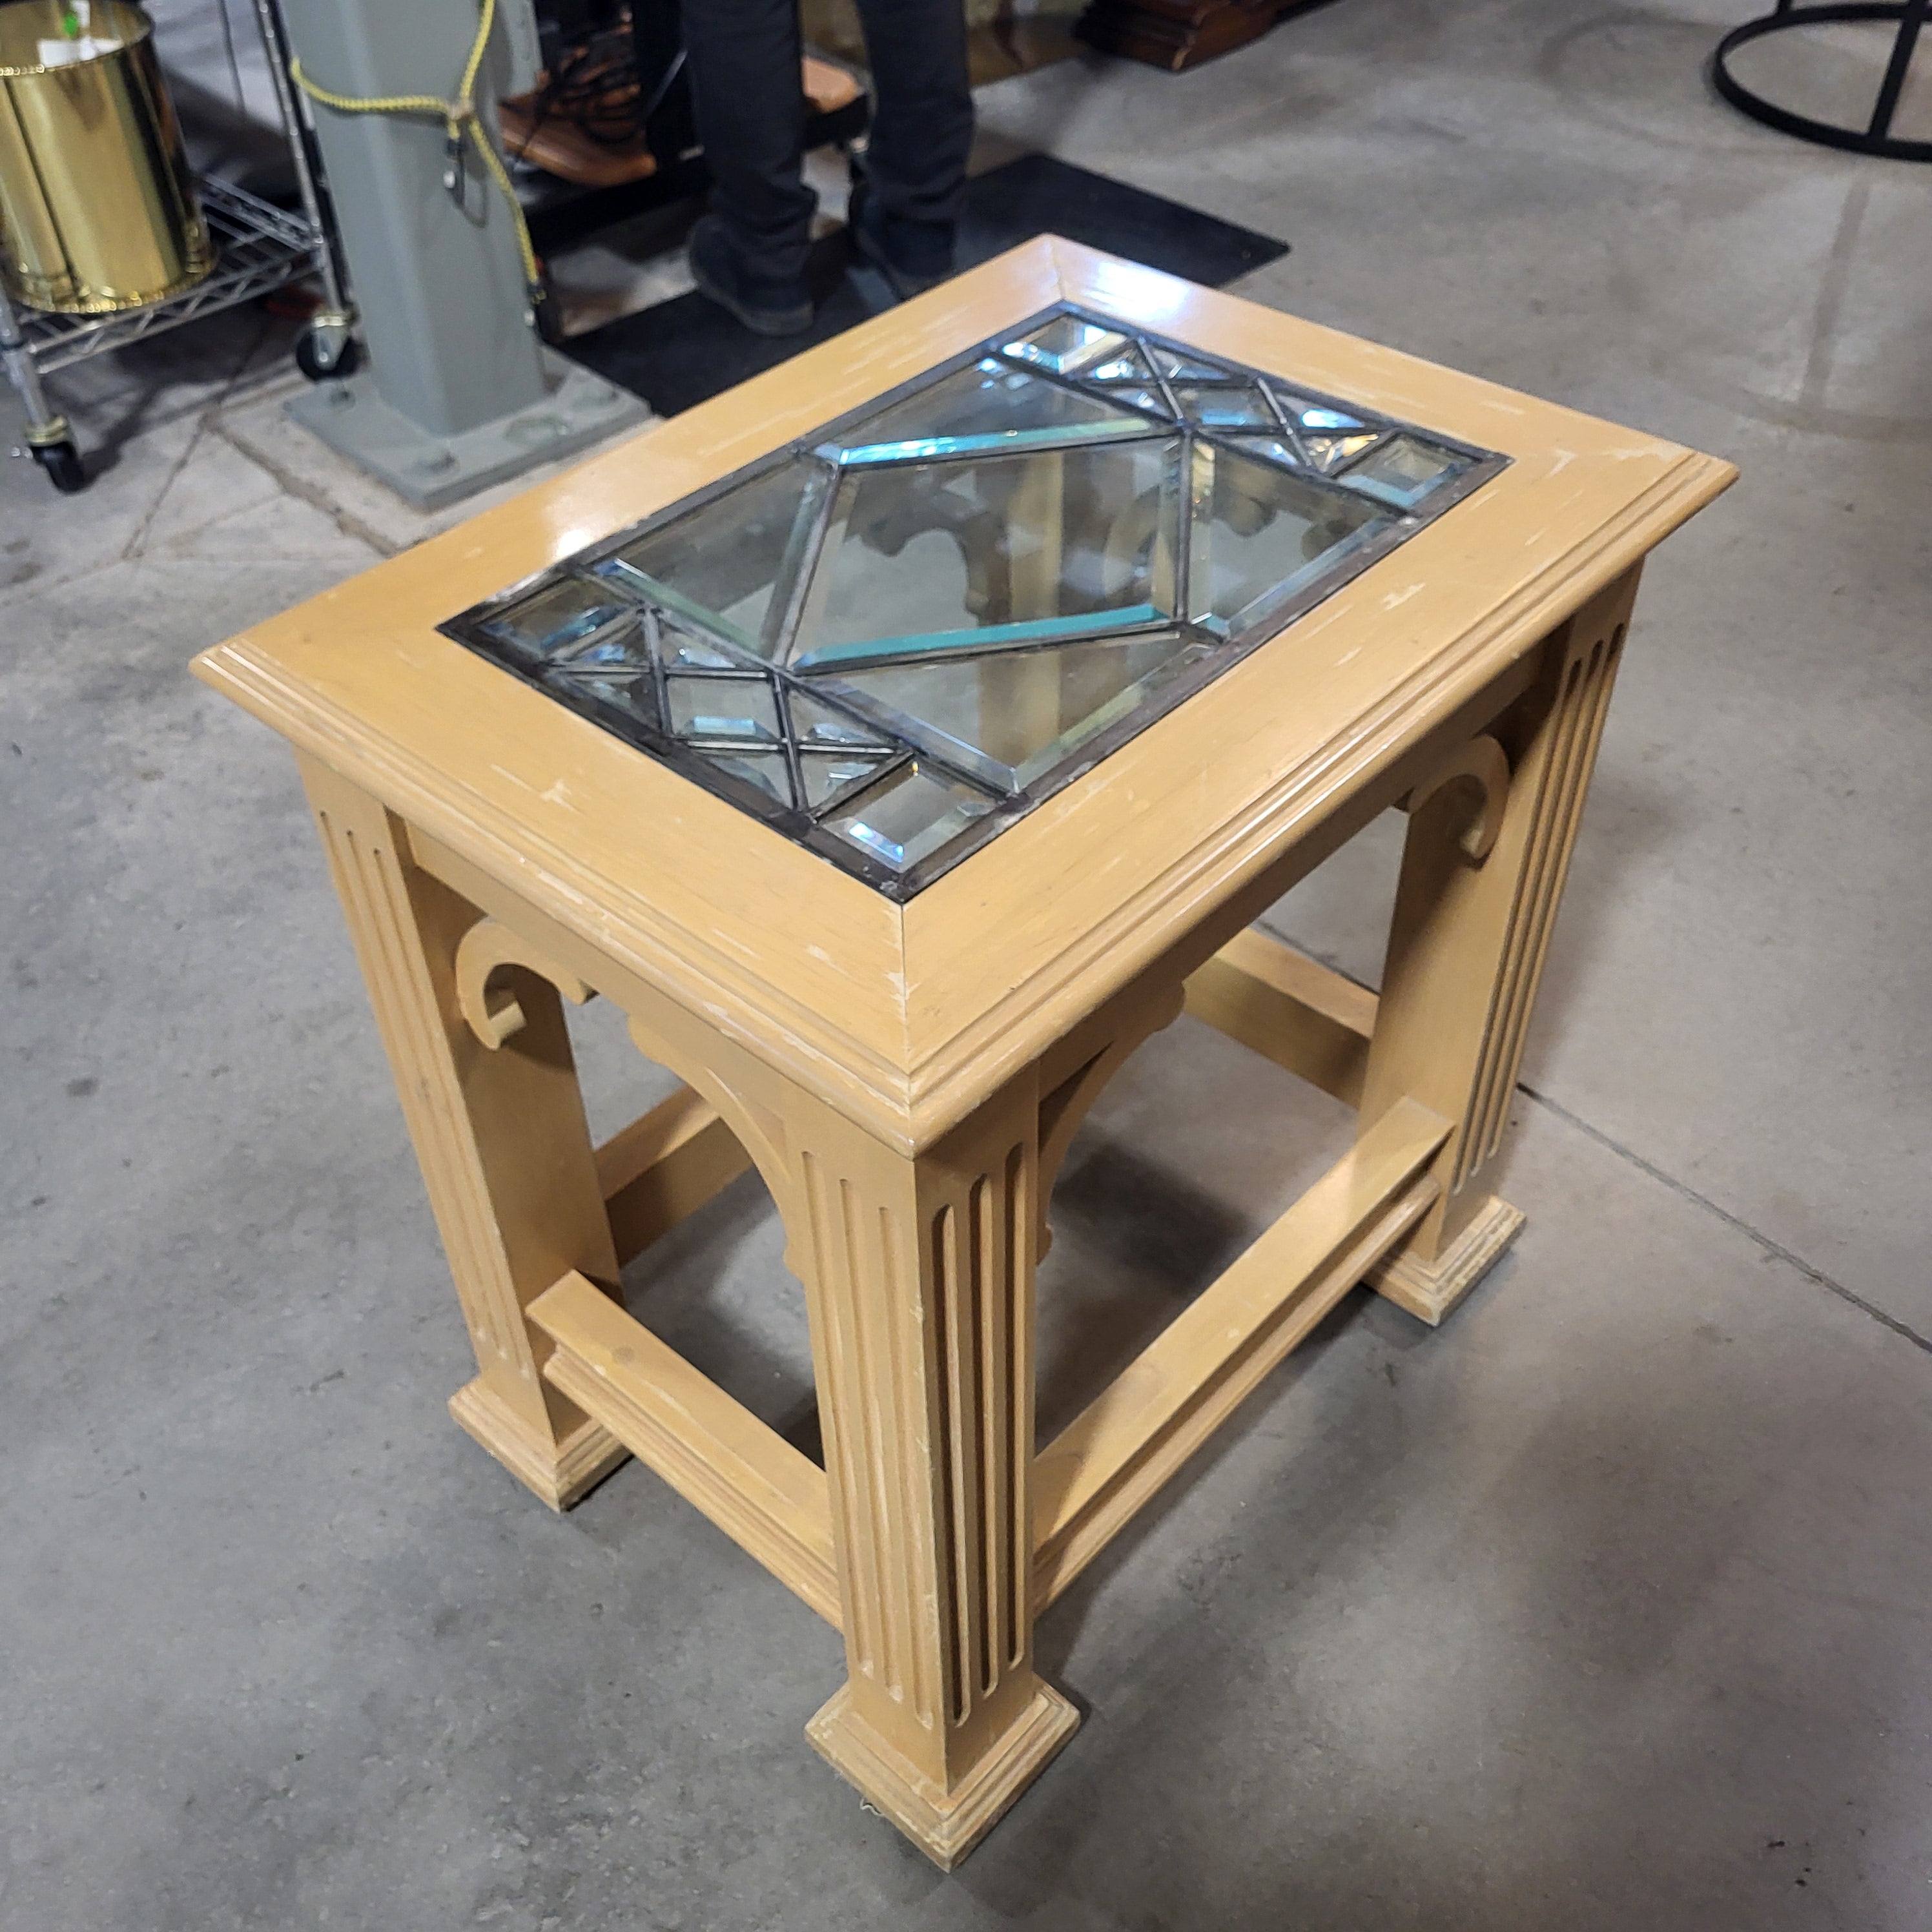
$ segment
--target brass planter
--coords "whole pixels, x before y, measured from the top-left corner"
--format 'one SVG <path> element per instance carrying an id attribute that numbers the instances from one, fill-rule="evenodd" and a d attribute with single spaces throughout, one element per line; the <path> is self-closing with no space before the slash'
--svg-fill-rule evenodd
<path id="1" fill-rule="evenodd" d="M 214 254 L 196 203 L 178 126 L 152 44 L 152 24 L 141 7 L 127 0 L 9 0 L 0 7 L 0 278 L 13 300 L 37 309 L 92 315 L 136 307 L 176 294 L 208 275 Z M 74 58 L 62 58 L 77 24 L 82 33 Z"/>

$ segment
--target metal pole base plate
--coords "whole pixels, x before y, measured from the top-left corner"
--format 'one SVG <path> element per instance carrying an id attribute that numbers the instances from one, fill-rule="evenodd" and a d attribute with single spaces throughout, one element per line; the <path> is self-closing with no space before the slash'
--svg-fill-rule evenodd
<path id="1" fill-rule="evenodd" d="M 582 368 L 546 351 L 544 359 L 550 392 L 542 403 L 449 436 L 433 434 L 382 400 L 368 372 L 320 383 L 284 405 L 287 415 L 422 512 L 436 510 L 530 469 L 587 447 L 622 428 L 647 421 L 650 412 L 641 400 Z"/>

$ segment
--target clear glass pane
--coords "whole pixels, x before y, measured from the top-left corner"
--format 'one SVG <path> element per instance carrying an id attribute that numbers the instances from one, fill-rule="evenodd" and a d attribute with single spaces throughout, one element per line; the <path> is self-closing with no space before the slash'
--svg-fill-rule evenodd
<path id="1" fill-rule="evenodd" d="M 1354 434 L 1304 434 L 1303 442 L 1315 466 L 1325 474 L 1333 474 L 1369 448 L 1375 441 L 1375 432 L 1366 431 Z"/>
<path id="2" fill-rule="evenodd" d="M 1400 435 L 1381 446 L 1347 473 L 1343 479 L 1350 488 L 1363 489 L 1400 508 L 1407 508 L 1441 482 L 1468 466 L 1466 458 L 1407 435 Z"/>
<path id="3" fill-rule="evenodd" d="M 847 473 L 842 479 L 830 527 L 791 661 L 799 669 L 992 644 L 1048 628 L 1080 628 L 1171 616 L 1180 510 L 1178 441 L 1157 440 Z"/>
<path id="4" fill-rule="evenodd" d="M 1301 587 L 1330 567 L 1340 555 L 1388 526 L 1388 519 L 1368 502 L 1348 497 L 1334 487 L 1203 442 L 1195 445 L 1189 598 L 1196 619 L 1223 628 L 1259 601 Z"/>
<path id="5" fill-rule="evenodd" d="M 1278 383 L 1270 383 L 1270 388 L 1291 420 L 1307 430 L 1330 432 L 1360 432 L 1366 428 L 1364 422 L 1358 418 L 1323 404 L 1316 402 L 1288 389 Z"/>
<path id="6" fill-rule="evenodd" d="M 989 783 L 1016 790 L 1073 756 L 1078 747 L 1153 698 L 1157 688 L 1213 650 L 1168 630 L 1130 638 L 1081 642 L 974 658 L 940 660 L 848 675 L 841 681 L 886 723 Z"/>
<path id="7" fill-rule="evenodd" d="M 1104 400 L 1080 393 L 990 358 L 938 382 L 842 433 L 836 442 L 848 456 L 918 453 L 907 446 L 944 445 L 955 440 L 1048 431 L 1105 432 L 1109 424 L 1124 430 L 1144 428 L 1138 417 Z"/>
<path id="8" fill-rule="evenodd" d="M 1261 460 L 1292 468 L 1304 470 L 1310 467 L 1293 446 L 1282 438 L 1242 435 L 1229 438 L 1231 442 L 1243 453 Z"/>
<path id="9" fill-rule="evenodd" d="M 718 642 L 682 628 L 661 616 L 656 622 L 658 654 L 668 670 L 736 670 L 742 668 L 741 661 Z"/>
<path id="10" fill-rule="evenodd" d="M 1152 368 L 1138 350 L 1131 345 L 1085 368 L 1081 374 L 1084 382 L 1097 384 L 1135 383 L 1146 386 L 1153 384 L 1154 380 Z"/>
<path id="11" fill-rule="evenodd" d="M 826 828 L 898 872 L 906 871 L 934 853 L 992 809 L 994 801 L 941 770 L 915 762 L 904 765 L 882 782 L 821 821 Z"/>
<path id="12" fill-rule="evenodd" d="M 654 682 L 649 675 L 613 676 L 566 666 L 554 667 L 548 674 L 550 682 L 567 695 L 587 698 L 614 708 L 639 722 L 656 728 L 659 723 Z"/>
<path id="13" fill-rule="evenodd" d="M 1064 375 L 1081 371 L 1126 344 L 1126 334 L 1069 315 L 1057 317 L 1024 338 L 1004 344 L 1006 354 Z"/>
<path id="14" fill-rule="evenodd" d="M 1172 385 L 1177 403 L 1189 419 L 1208 428 L 1274 427 L 1277 419 L 1259 390 L 1250 385 L 1214 386 L 1176 384 Z"/>
<path id="15" fill-rule="evenodd" d="M 647 640 L 640 613 L 640 620 L 612 626 L 585 640 L 553 651 L 550 660 L 557 668 L 573 671 L 626 671 L 648 674 L 652 666 Z"/>
<path id="16" fill-rule="evenodd" d="M 1186 382 L 1239 379 L 1239 372 L 1218 364 L 1205 358 L 1191 353 L 1184 355 L 1156 344 L 1152 352 L 1161 374 L 1172 380 Z"/>
<path id="17" fill-rule="evenodd" d="M 788 688 L 786 697 L 794 736 L 802 748 L 842 751 L 856 747 L 877 746 L 886 742 L 876 727 L 870 726 L 795 688 Z"/>
<path id="18" fill-rule="evenodd" d="M 1109 400 L 1153 413 L 1169 422 L 1174 417 L 1164 396 L 1156 388 L 1129 384 L 1115 384 L 1096 392 L 1104 395 Z M 1143 422 L 1143 430 L 1148 426 Z"/>
<path id="19" fill-rule="evenodd" d="M 614 586 L 574 576 L 562 578 L 504 611 L 484 618 L 479 628 L 526 657 L 537 658 L 578 642 L 604 625 L 627 614 L 641 623 L 641 614 L 635 602 Z"/>
<path id="20" fill-rule="evenodd" d="M 774 592 L 796 566 L 799 542 L 832 473 L 826 465 L 800 458 L 734 488 L 715 500 L 624 547 L 596 568 L 620 582 L 632 584 L 674 610 L 686 610 L 721 627 L 734 642 L 762 652 L 768 616 L 774 616 Z"/>
<path id="21" fill-rule="evenodd" d="M 778 742 L 782 738 L 774 692 L 766 680 L 717 677 L 673 676 L 667 679 L 666 693 L 670 728 L 682 737 L 752 742 Z"/>
<path id="22" fill-rule="evenodd" d="M 880 771 L 897 754 L 888 752 L 818 753 L 806 752 L 801 755 L 800 765 L 808 808 L 817 811 L 857 784 Z"/>
<path id="23" fill-rule="evenodd" d="M 647 641 L 640 621 L 608 627 L 588 640 L 552 654 L 547 668 L 551 682 L 566 692 L 612 705 L 634 718 L 656 727 L 658 711 Z"/>
<path id="24" fill-rule="evenodd" d="M 1222 663 L 1441 512 L 1479 460 L 1361 409 L 1110 321 L 1069 315 L 977 345 L 964 364 L 916 381 L 705 501 L 680 504 L 648 533 L 607 539 L 559 564 L 551 580 L 467 611 L 443 628 L 654 755 L 701 760 L 742 808 L 800 836 L 809 813 L 817 850 L 880 884 L 879 864 L 910 877 L 885 889 L 902 897 L 982 835 L 1003 825 L 1214 674 Z"/>
<path id="25" fill-rule="evenodd" d="M 790 778 L 785 758 L 781 753 L 738 754 L 707 748 L 698 754 L 714 768 L 759 790 L 781 806 L 790 808 L 794 803 Z"/>

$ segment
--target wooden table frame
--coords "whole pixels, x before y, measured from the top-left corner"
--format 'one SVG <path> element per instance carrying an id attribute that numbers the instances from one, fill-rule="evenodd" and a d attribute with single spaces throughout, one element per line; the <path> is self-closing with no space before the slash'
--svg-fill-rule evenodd
<path id="1" fill-rule="evenodd" d="M 295 742 L 475 1345 L 479 1372 L 452 1401 L 457 1420 L 548 1504 L 566 1508 L 629 1454 L 646 1462 L 844 1635 L 849 1678 L 808 1727 L 817 1748 L 942 1867 L 961 1859 L 1074 1731 L 1075 1709 L 1033 1670 L 1032 1624 L 1257 1383 L 1359 1282 L 1432 1324 L 1476 1282 L 1522 1222 L 1487 1190 L 1645 553 L 1731 479 L 1729 466 L 1051 239 L 1028 245 L 209 654 L 196 669 Z M 452 612 L 1062 296 L 1510 454 L 1507 472 L 928 890 L 896 906 L 435 634 Z M 1353 1149 L 1052 1442 L 1034 1450 L 1033 1293 L 1054 1178 L 1081 1120 L 1133 1049 L 1184 1009 L 1359 1109 Z M 821 1469 L 663 1344 L 617 1298 L 618 1270 L 750 1166 L 770 1189 L 807 1298 L 826 1462 Z M 1410 820 L 1379 998 L 1250 928 L 1254 917 L 1380 812 L 1400 803 Z M 562 1006 L 596 994 L 622 1009 L 638 1048 L 684 1082 L 681 1091 L 599 1148 L 588 1134 Z"/>

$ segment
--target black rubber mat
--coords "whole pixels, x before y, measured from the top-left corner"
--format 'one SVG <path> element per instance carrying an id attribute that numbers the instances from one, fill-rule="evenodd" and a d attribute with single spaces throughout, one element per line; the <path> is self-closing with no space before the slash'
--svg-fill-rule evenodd
<path id="1" fill-rule="evenodd" d="M 1024 156 L 972 180 L 958 242 L 961 266 L 972 266 L 1042 232 L 1053 232 L 1198 283 L 1217 286 L 1288 253 L 1287 244 L 1042 154 Z M 854 264 L 843 231 L 816 244 L 808 270 L 819 310 L 811 332 L 776 340 L 754 335 L 694 292 L 616 320 L 565 344 L 563 352 L 643 398 L 661 415 L 672 416 L 856 325 L 890 303 L 882 278 Z"/>

